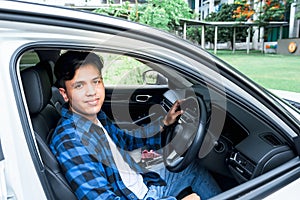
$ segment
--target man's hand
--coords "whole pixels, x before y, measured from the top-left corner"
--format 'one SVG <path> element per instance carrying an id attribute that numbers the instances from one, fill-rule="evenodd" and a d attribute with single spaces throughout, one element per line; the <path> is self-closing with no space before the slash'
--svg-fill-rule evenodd
<path id="1" fill-rule="evenodd" d="M 168 126 L 174 123 L 179 115 L 180 115 L 184 112 L 181 110 L 180 109 L 180 103 L 181 103 L 185 100 L 177 100 L 170 109 L 166 116 L 165 117 L 163 121 L 164 125 Z"/>
<path id="2" fill-rule="evenodd" d="M 183 198 L 182 200 L 200 200 L 200 197 L 195 193 L 193 193 Z"/>

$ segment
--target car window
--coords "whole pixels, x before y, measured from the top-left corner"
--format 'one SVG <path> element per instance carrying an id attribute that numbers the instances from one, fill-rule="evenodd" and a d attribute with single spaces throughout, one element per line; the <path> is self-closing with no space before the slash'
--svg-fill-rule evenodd
<path id="1" fill-rule="evenodd" d="M 131 57 L 123 55 L 120 55 L 108 53 L 99 53 L 99 55 L 103 58 L 104 66 L 103 70 L 102 71 L 103 78 L 106 85 L 144 85 L 145 83 L 144 79 L 143 78 L 143 74 L 148 71 L 152 69 L 145 64 Z"/>
<path id="2" fill-rule="evenodd" d="M 26 52 L 22 55 L 22 56 L 20 60 L 20 70 L 22 70 L 29 67 L 33 66 L 40 61 L 39 60 L 38 54 L 34 51 L 28 51 Z"/>

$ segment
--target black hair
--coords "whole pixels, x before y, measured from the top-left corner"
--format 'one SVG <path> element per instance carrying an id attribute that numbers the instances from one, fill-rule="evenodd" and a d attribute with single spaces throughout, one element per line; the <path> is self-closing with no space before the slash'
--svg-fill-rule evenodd
<path id="1" fill-rule="evenodd" d="M 61 55 L 58 59 L 55 65 L 54 69 L 54 73 L 56 77 L 57 80 L 55 84 L 58 88 L 59 87 L 65 88 L 65 81 L 73 79 L 74 76 L 77 69 L 84 65 L 91 64 L 95 65 L 98 69 L 100 74 L 103 67 L 103 62 L 101 58 L 99 56 L 92 52 L 86 51 L 67 51 L 67 52 Z"/>

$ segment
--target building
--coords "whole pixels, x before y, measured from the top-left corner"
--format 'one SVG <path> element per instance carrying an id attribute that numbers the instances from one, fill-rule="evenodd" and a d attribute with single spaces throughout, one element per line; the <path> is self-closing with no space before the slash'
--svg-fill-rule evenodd
<path id="1" fill-rule="evenodd" d="M 253 31 L 252 46 L 253 49 L 260 49 L 264 48 L 265 51 L 267 47 L 277 47 L 277 41 L 281 39 L 292 38 L 299 38 L 300 34 L 300 20 L 295 17 L 295 15 L 299 9 L 296 5 L 296 3 L 291 3 L 290 11 L 285 14 L 285 17 L 287 24 L 283 26 L 274 25 L 270 25 L 263 27 L 253 27 Z M 231 4 L 229 3 L 234 3 L 234 0 L 187 0 L 191 8 L 194 9 L 195 13 L 200 13 L 196 20 L 200 20 L 201 21 L 205 19 L 209 14 L 213 12 L 217 12 L 222 4 L 226 3 Z M 255 10 L 258 10 L 260 6 L 263 6 L 265 1 L 260 1 L 260 3 L 254 3 L 254 0 L 248 0 L 250 5 L 252 5 Z M 253 22 L 258 18 L 258 15 L 253 15 Z M 267 49 L 273 53 L 274 49 Z M 265 45 L 259 45 L 263 43 Z"/>

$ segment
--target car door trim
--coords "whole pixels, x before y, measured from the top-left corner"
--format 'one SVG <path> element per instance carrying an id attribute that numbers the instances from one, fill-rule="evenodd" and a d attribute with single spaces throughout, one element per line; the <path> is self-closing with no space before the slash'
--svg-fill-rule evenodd
<path id="1" fill-rule="evenodd" d="M 153 96 L 149 95 L 137 95 L 135 98 L 136 102 L 142 102 L 143 103 L 148 102 L 148 100 Z"/>

